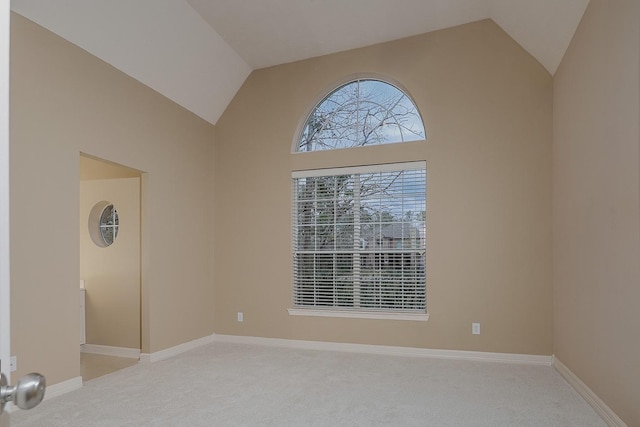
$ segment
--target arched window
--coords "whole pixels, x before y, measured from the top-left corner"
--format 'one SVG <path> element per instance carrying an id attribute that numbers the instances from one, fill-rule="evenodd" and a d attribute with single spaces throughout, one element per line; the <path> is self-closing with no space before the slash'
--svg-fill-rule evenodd
<path id="1" fill-rule="evenodd" d="M 425 131 L 420 115 L 412 100 L 402 91 L 392 84 L 380 80 L 370 79 L 358 79 L 340 86 L 323 99 L 310 113 L 299 137 L 297 151 L 304 152 L 385 144 L 421 140 L 425 139 Z"/>

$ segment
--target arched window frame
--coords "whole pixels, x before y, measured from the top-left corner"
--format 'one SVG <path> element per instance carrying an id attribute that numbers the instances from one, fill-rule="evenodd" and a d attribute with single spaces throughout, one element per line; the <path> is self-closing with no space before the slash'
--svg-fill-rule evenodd
<path id="1" fill-rule="evenodd" d="M 361 73 L 348 76 L 329 86 L 319 93 L 313 101 L 299 122 L 294 133 L 291 148 L 292 154 L 306 154 L 321 151 L 330 151 L 346 149 L 356 149 L 367 148 L 372 146 L 412 142 L 426 141 L 427 136 L 425 123 L 423 116 L 417 103 L 411 95 L 409 91 L 405 89 L 403 85 L 390 77 L 372 73 Z M 396 141 L 379 144 L 335 148 L 322 150 L 299 151 L 300 139 L 312 114 L 322 103 L 333 95 L 338 90 L 352 83 L 368 80 L 378 81 L 389 85 L 401 92 L 412 104 L 419 119 L 424 133 L 424 138 L 407 141 Z"/>

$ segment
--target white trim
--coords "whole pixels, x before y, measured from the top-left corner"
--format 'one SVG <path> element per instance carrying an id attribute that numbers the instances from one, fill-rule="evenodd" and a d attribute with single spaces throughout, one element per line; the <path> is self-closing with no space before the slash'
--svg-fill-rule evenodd
<path id="1" fill-rule="evenodd" d="M 287 309 L 289 315 L 296 316 L 328 317 L 339 318 L 379 319 L 388 320 L 419 321 L 427 321 L 429 318 L 429 314 L 425 313 L 410 313 L 388 312 L 364 311 L 350 310 L 318 309 L 296 308 Z"/>
<path id="2" fill-rule="evenodd" d="M 213 340 L 213 336 L 205 336 L 205 337 L 162 350 L 152 353 L 142 353 L 140 356 L 140 362 L 154 362 L 166 359 L 205 345 L 210 344 Z"/>
<path id="3" fill-rule="evenodd" d="M 63 395 L 72 391 L 82 388 L 83 383 L 81 375 L 71 379 L 57 383 L 46 388 L 44 400 L 46 400 Z"/>
<path id="4" fill-rule="evenodd" d="M 82 377 L 78 376 L 67 380 L 63 381 L 46 387 L 43 402 L 48 400 L 68 393 L 82 388 L 83 384 Z M 17 407 L 10 401 L 7 405 L 7 411 L 11 413 L 17 410 Z"/>
<path id="5" fill-rule="evenodd" d="M 84 344 L 80 346 L 82 353 L 97 354 L 102 355 L 139 359 L 141 354 L 140 349 L 100 345 L 90 344 Z"/>
<path id="6" fill-rule="evenodd" d="M 347 352 L 394 356 L 432 358 L 509 363 L 530 365 L 551 366 L 553 357 L 549 356 L 502 353 L 495 353 L 471 351 L 446 350 L 406 347 L 372 345 L 310 341 L 227 335 L 213 335 L 213 342 L 221 342 L 259 345 L 312 350 Z"/>
<path id="7" fill-rule="evenodd" d="M 0 80 L 0 358 L 2 362 L 2 370 L 7 377 L 7 381 L 11 382 L 10 363 L 10 336 L 11 332 L 10 323 L 11 319 L 10 308 L 10 221 L 10 196 L 9 171 L 10 167 L 9 150 L 9 116 L 10 112 L 9 103 L 10 80 L 9 76 L 10 72 L 10 2 L 2 2 L 0 9 L 0 76 L 3 76 Z"/>
<path id="8" fill-rule="evenodd" d="M 300 178 L 319 177 L 328 176 L 343 175 L 360 174 L 382 172 L 391 172 L 415 170 L 419 170 L 426 169 L 426 161 L 415 161 L 411 162 L 403 162 L 369 165 L 319 169 L 301 170 L 292 171 L 292 179 Z"/>
<path id="9" fill-rule="evenodd" d="M 573 387 L 610 427 L 626 427 L 627 426 L 604 401 L 603 401 L 582 381 L 567 367 L 559 360 L 554 357 L 553 366 L 560 375 Z"/>

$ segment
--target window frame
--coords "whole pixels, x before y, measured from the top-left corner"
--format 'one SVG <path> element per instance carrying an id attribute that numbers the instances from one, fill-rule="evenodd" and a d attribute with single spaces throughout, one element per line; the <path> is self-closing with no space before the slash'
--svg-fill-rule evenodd
<path id="1" fill-rule="evenodd" d="M 398 81 L 386 75 L 367 72 L 348 75 L 320 89 L 313 98 L 309 100 L 309 105 L 299 119 L 291 142 L 290 149 L 293 164 L 292 173 L 300 172 L 304 170 L 319 170 L 326 167 L 329 172 L 332 168 L 353 167 L 360 165 L 339 159 L 335 162 L 335 157 L 330 155 L 331 151 L 352 150 L 369 150 L 373 153 L 385 146 L 394 146 L 393 150 L 398 153 L 412 145 L 426 143 L 427 135 L 427 127 L 419 105 L 408 90 Z M 412 103 L 425 131 L 424 139 L 399 143 L 337 148 L 331 150 L 311 151 L 298 151 L 300 138 L 312 113 L 328 96 L 341 87 L 357 80 L 377 80 L 392 85 L 403 93 Z M 309 307 L 299 308 L 295 306 L 287 309 L 289 315 L 298 316 L 332 317 L 416 321 L 425 321 L 429 319 L 427 299 L 427 276 L 426 272 L 427 254 L 427 248 L 425 243 L 425 313 L 356 311 L 352 309 L 348 310 L 341 310 L 335 307 L 318 309 Z M 419 161 L 424 162 L 426 170 L 426 159 L 421 156 L 417 158 L 408 158 L 402 155 L 398 156 L 394 155 L 393 161 L 397 163 Z M 294 260 L 292 259 L 291 271 L 292 275 L 291 301 L 292 305 L 294 301 L 293 289 Z M 428 204 L 428 192 L 425 185 L 425 205 Z M 425 239 L 428 232 L 428 220 L 425 220 Z M 291 239 L 292 256 L 294 252 L 292 234 Z M 368 163 L 374 166 L 385 161 Z M 292 223 L 290 231 L 294 229 Z M 424 177 L 428 178 L 427 172 Z"/>
<path id="2" fill-rule="evenodd" d="M 426 234 L 424 238 L 424 242 L 421 248 L 425 271 L 423 275 L 424 283 L 424 309 L 398 309 L 380 308 L 327 306 L 327 307 L 296 305 L 295 297 L 296 293 L 296 254 L 297 250 L 296 246 L 298 221 L 296 191 L 296 179 L 318 177 L 375 173 L 394 172 L 414 170 L 424 170 L 425 178 L 424 199 L 426 216 L 426 198 L 427 194 L 426 177 L 426 161 L 412 161 L 373 165 L 293 171 L 291 176 L 292 180 L 292 223 L 291 227 L 292 275 L 292 307 L 288 309 L 289 315 L 300 316 L 331 317 L 376 319 L 426 321 L 429 317 L 426 301 Z M 424 226 L 425 235 L 427 222 L 425 217 Z M 353 252 L 345 252 L 353 254 L 357 252 L 354 248 Z"/>
<path id="3" fill-rule="evenodd" d="M 312 155 L 312 153 L 330 152 L 338 150 L 356 150 L 389 145 L 400 145 L 425 142 L 427 138 L 427 130 L 423 116 L 418 103 L 414 99 L 411 94 L 401 83 L 394 79 L 384 75 L 373 73 L 357 73 L 345 77 L 327 86 L 314 97 L 304 114 L 299 121 L 294 132 L 290 150 L 291 154 L 302 155 Z M 334 148 L 329 150 L 303 151 L 298 151 L 300 138 L 312 113 L 327 97 L 340 88 L 350 83 L 364 80 L 376 80 L 391 85 L 403 93 L 413 105 L 422 124 L 425 135 L 424 139 L 420 139 L 409 141 L 404 141 L 374 145 Z"/>

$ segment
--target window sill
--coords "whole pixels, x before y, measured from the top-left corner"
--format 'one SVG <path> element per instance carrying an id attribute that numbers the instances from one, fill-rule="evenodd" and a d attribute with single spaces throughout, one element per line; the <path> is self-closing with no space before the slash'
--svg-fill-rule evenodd
<path id="1" fill-rule="evenodd" d="M 287 308 L 289 315 L 296 316 L 328 317 L 341 318 L 377 319 L 392 320 L 415 321 L 426 321 L 430 318 L 428 313 L 409 313 L 387 312 L 363 311 L 339 310 L 327 309 Z"/>

